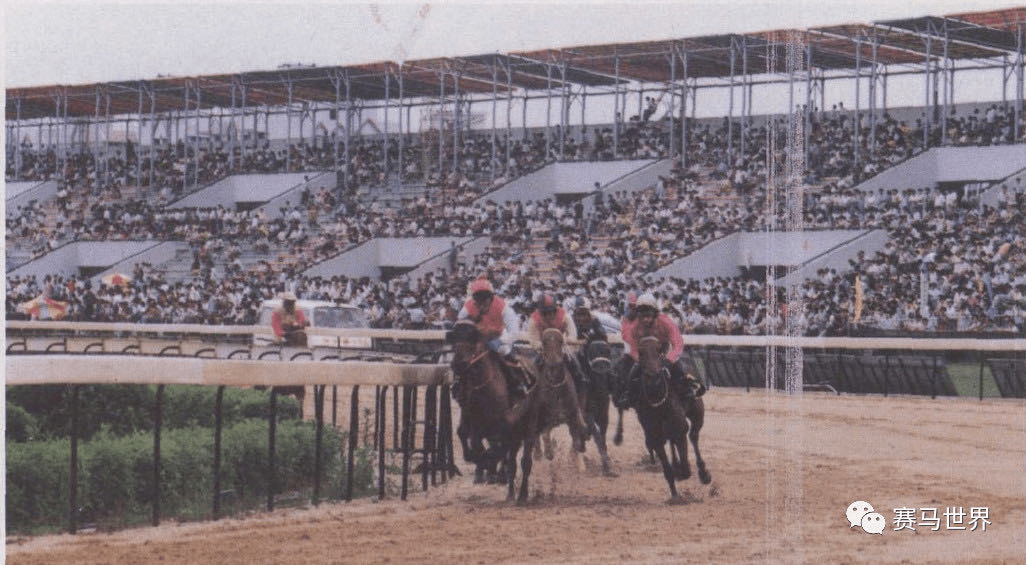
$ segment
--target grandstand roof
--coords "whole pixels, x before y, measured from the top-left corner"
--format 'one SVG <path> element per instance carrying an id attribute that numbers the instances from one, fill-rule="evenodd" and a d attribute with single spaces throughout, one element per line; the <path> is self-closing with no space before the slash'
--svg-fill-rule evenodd
<path id="1" fill-rule="evenodd" d="M 810 48 L 806 55 L 813 69 L 848 72 L 872 62 L 921 69 L 924 63 L 942 57 L 946 40 L 948 57 L 957 61 L 986 61 L 1000 66 L 1006 56 L 1020 53 L 1026 18 L 1026 7 L 991 11 L 792 30 L 783 30 L 656 41 L 571 47 L 525 52 L 410 61 L 402 64 L 387 62 L 335 67 L 306 67 L 195 77 L 159 77 L 154 79 L 66 86 L 62 85 L 7 89 L 6 120 L 56 117 L 65 113 L 58 100 L 65 99 L 68 118 L 189 110 L 223 107 L 241 107 L 244 89 L 246 107 L 305 102 L 330 103 L 346 99 L 346 83 L 352 99 L 380 101 L 398 99 L 401 90 L 404 99 L 451 96 L 458 87 L 459 93 L 507 95 L 507 91 L 538 91 L 570 85 L 605 88 L 632 81 L 658 83 L 683 78 L 682 54 L 686 54 L 688 79 L 721 79 L 748 74 L 778 73 L 787 70 L 787 42 L 806 42 Z"/>

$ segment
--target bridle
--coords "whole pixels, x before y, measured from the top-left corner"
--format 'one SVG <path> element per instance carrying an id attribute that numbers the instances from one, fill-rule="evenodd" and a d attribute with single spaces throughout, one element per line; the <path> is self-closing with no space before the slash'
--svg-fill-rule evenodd
<path id="1" fill-rule="evenodd" d="M 669 385 L 669 369 L 660 363 L 660 367 L 655 373 L 661 382 L 662 388 L 661 398 L 654 402 L 649 396 L 649 388 L 646 382 L 646 375 L 653 375 L 648 370 L 645 363 L 641 361 L 642 354 L 651 355 L 655 355 L 658 363 L 659 355 L 654 346 L 655 344 L 649 345 L 649 343 L 657 340 L 652 337 L 647 337 L 642 339 L 639 345 L 639 353 L 638 368 L 641 373 L 641 381 L 642 395 L 644 399 L 651 407 L 655 408 L 664 404 L 669 397 L 670 386 Z"/>
<path id="2" fill-rule="evenodd" d="M 569 371 L 564 365 L 561 352 L 560 352 L 558 366 L 561 379 L 557 382 L 551 382 L 548 378 L 550 371 L 545 371 L 541 372 L 546 376 L 545 383 L 552 388 L 559 388 L 563 386 L 568 382 L 569 376 Z M 542 339 L 543 345 L 543 366 L 547 368 L 551 365 L 544 361 L 546 347 L 557 347 L 552 343 L 552 339 L 546 340 L 545 336 L 550 335 L 550 332 L 555 332 L 561 339 L 562 335 L 557 329 L 549 328 L 544 331 Z M 559 346 L 561 351 L 561 343 Z"/>

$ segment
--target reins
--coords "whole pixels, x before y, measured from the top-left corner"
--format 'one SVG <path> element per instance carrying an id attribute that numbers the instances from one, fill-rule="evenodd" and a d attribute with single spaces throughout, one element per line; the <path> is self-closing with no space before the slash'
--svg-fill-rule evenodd
<path id="1" fill-rule="evenodd" d="M 641 383 L 642 393 L 646 402 L 648 403 L 650 407 L 657 408 L 666 402 L 669 396 L 669 383 L 667 377 L 668 369 L 664 367 L 663 369 L 658 372 L 663 388 L 662 398 L 655 403 L 649 398 L 648 389 L 644 377 L 642 378 Z"/>

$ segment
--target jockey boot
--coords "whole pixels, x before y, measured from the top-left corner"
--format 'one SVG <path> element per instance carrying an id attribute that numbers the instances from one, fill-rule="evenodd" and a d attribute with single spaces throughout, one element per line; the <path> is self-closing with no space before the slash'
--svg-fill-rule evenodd
<path id="1" fill-rule="evenodd" d="M 502 367 L 507 380 L 508 388 L 512 396 L 518 400 L 526 397 L 529 387 L 525 371 L 513 353 L 502 356 Z"/>

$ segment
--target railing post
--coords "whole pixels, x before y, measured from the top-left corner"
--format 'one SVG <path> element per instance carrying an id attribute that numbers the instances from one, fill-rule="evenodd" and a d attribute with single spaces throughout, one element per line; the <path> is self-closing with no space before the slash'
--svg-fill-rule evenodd
<path id="1" fill-rule="evenodd" d="M 351 394 L 350 415 L 350 420 L 347 455 L 347 465 L 345 499 L 348 502 L 352 500 L 354 481 L 355 460 L 354 462 L 357 441 L 358 437 L 359 417 L 359 402 L 358 398 L 359 390 L 359 385 L 354 386 Z"/>
<path id="2" fill-rule="evenodd" d="M 214 484 L 213 519 L 216 520 L 220 518 L 221 506 L 221 490 L 220 473 L 221 467 L 222 445 L 223 413 L 223 400 L 225 385 L 218 386 L 215 403 L 215 426 L 214 449 L 213 474 Z"/>
<path id="3" fill-rule="evenodd" d="M 322 474 L 323 472 L 322 449 L 324 422 L 324 408 L 323 403 L 326 389 L 326 385 L 314 385 L 314 392 L 315 414 L 316 427 L 315 436 L 315 454 L 314 458 L 315 462 L 314 474 L 313 503 L 316 507 L 320 501 L 321 481 Z"/>
<path id="4" fill-rule="evenodd" d="M 275 445 L 276 431 L 277 409 L 277 391 L 275 387 L 270 387 L 271 391 L 269 405 L 268 457 L 267 480 L 267 492 L 266 507 L 268 511 L 274 510 L 274 501 L 276 477 L 276 458 Z"/>
<path id="5" fill-rule="evenodd" d="M 154 434 L 153 469 L 153 477 L 154 481 L 153 488 L 152 519 L 151 521 L 153 526 L 158 526 L 160 522 L 160 497 L 161 489 L 160 474 L 161 452 L 161 433 L 163 414 L 163 398 L 165 385 L 161 384 L 157 386 L 155 409 Z"/>
<path id="6" fill-rule="evenodd" d="M 71 443 L 70 466 L 70 499 L 69 522 L 69 532 L 73 534 L 77 532 L 77 517 L 78 513 L 77 504 L 77 494 L 78 444 L 79 416 L 78 410 L 80 391 L 80 385 L 72 385 L 71 412 L 71 426 L 70 433 Z"/>
<path id="7" fill-rule="evenodd" d="M 402 471 L 401 500 L 406 500 L 408 492 L 409 463 L 411 453 L 413 425 L 411 416 L 412 390 L 414 387 L 404 385 L 403 390 L 402 415 Z"/>
<path id="8" fill-rule="evenodd" d="M 381 501 L 385 498 L 385 489 L 386 485 L 385 474 L 385 443 L 386 435 L 385 431 L 386 423 L 386 405 L 388 386 L 379 387 L 380 393 L 376 408 L 376 421 L 378 422 L 377 437 L 378 494 Z"/>

